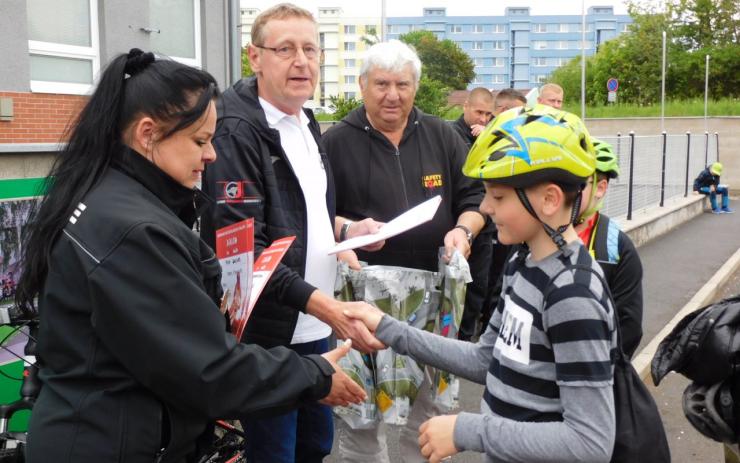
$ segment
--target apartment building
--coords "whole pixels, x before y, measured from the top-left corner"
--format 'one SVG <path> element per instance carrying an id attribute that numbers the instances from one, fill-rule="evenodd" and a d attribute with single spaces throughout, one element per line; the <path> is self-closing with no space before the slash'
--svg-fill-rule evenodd
<path id="1" fill-rule="evenodd" d="M 474 60 L 476 76 L 469 88 L 483 86 L 491 89 L 536 87 L 545 81 L 550 73 L 581 53 L 581 35 L 582 19 L 580 15 L 531 15 L 529 7 L 507 7 L 504 16 L 448 16 L 445 8 L 423 8 L 422 17 L 388 17 L 386 26 L 387 38 L 392 39 L 410 31 L 427 30 L 434 32 L 439 39 L 451 39 Z M 600 44 L 626 31 L 632 19 L 627 15 L 615 15 L 611 6 L 594 6 L 587 9 L 585 49 L 587 55 L 592 55 Z"/>

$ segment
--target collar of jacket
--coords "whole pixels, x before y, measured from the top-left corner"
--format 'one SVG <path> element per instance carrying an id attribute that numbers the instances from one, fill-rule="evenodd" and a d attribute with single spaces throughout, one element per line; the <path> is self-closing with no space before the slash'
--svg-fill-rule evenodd
<path id="1" fill-rule="evenodd" d="M 343 121 L 352 126 L 370 133 L 375 132 L 382 133 L 375 129 L 372 125 L 367 117 L 365 106 L 363 105 L 350 112 Z M 401 140 L 401 144 L 415 131 L 421 120 L 424 113 L 414 106 L 409 114 L 405 128 Z"/>
<path id="2" fill-rule="evenodd" d="M 260 104 L 258 95 L 258 81 L 256 76 L 252 76 L 241 80 L 234 85 L 234 89 L 243 103 L 247 105 L 250 111 L 241 113 L 242 117 L 246 116 L 245 120 L 259 128 L 258 132 L 267 138 L 276 146 L 281 146 L 279 131 L 270 127 L 267 121 L 264 110 Z M 314 116 L 312 111 L 303 108 L 304 112 L 309 119 L 309 128 L 316 134 L 320 134 L 320 127 Z"/>
<path id="3" fill-rule="evenodd" d="M 197 188 L 190 189 L 178 183 L 154 164 L 141 155 L 130 148 L 126 147 L 123 151 L 121 158 L 113 162 L 113 167 L 139 182 L 159 199 L 190 228 L 205 209 L 214 201 Z"/>

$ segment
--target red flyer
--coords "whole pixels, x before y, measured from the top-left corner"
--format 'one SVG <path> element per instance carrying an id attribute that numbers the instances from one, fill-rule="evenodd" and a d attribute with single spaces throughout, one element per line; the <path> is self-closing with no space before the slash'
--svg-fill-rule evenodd
<path id="1" fill-rule="evenodd" d="M 284 256 L 290 246 L 295 239 L 295 235 L 275 240 L 268 248 L 264 249 L 254 265 L 254 270 L 252 280 L 253 285 L 249 301 L 249 309 L 250 313 L 270 277 Z"/>
<path id="2" fill-rule="evenodd" d="M 222 269 L 222 278 L 221 282 L 224 294 L 221 305 L 221 312 L 227 315 L 229 320 L 232 334 L 240 339 L 250 314 L 249 300 L 252 289 L 252 280 L 254 257 L 254 230 L 253 219 L 250 218 L 220 229 L 216 233 L 216 253 Z"/>
<path id="3" fill-rule="evenodd" d="M 294 240 L 295 235 L 277 240 L 262 252 L 258 259 L 254 262 L 254 228 L 253 219 L 249 218 L 220 229 L 216 232 L 216 253 L 222 269 L 222 286 L 224 293 L 221 305 L 221 312 L 227 315 L 230 322 L 231 332 L 240 340 L 255 304 L 270 277 Z"/>

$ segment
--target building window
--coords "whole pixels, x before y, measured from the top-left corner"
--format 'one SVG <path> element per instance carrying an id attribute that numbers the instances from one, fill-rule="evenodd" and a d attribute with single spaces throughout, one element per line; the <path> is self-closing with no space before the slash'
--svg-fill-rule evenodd
<path id="1" fill-rule="evenodd" d="M 536 57 L 538 58 L 534 58 L 533 66 L 546 66 L 547 64 L 547 59 L 543 57 Z"/>
<path id="2" fill-rule="evenodd" d="M 479 41 L 476 41 L 472 43 L 472 49 L 475 50 L 483 50 L 483 42 Z"/>
<path id="3" fill-rule="evenodd" d="M 562 23 L 564 24 L 559 24 L 559 32 L 564 33 L 570 32 L 569 31 L 569 25 L 566 23 Z"/>
<path id="4" fill-rule="evenodd" d="M 347 84 L 355 84 L 356 82 L 356 76 L 352 75 L 348 75 L 344 76 L 344 83 Z"/>
<path id="5" fill-rule="evenodd" d="M 451 33 L 454 34 L 459 34 L 463 32 L 463 28 L 462 25 L 452 25 L 451 28 Z"/>
<path id="6" fill-rule="evenodd" d="M 540 50 L 547 49 L 547 42 L 543 41 L 534 41 L 532 45 L 535 50 Z"/>
<path id="7" fill-rule="evenodd" d="M 495 24 L 494 27 L 493 32 L 496 33 L 505 33 L 506 31 L 506 26 L 502 24 Z"/>
<path id="8" fill-rule="evenodd" d="M 568 63 L 571 58 L 566 58 L 560 57 L 562 58 L 558 58 L 558 66 L 562 66 Z"/>
<path id="9" fill-rule="evenodd" d="M 504 67 L 505 63 L 504 62 L 504 58 L 495 58 L 494 62 L 494 66 L 497 67 Z"/>
<path id="10" fill-rule="evenodd" d="M 399 25 L 388 25 L 387 28 L 387 33 L 390 34 L 398 34 L 400 33 L 400 29 Z"/>
<path id="11" fill-rule="evenodd" d="M 355 51 L 356 47 L 356 43 L 354 42 L 344 42 L 344 51 Z"/>
<path id="12" fill-rule="evenodd" d="M 493 76 L 493 83 L 500 84 L 500 83 L 504 83 L 505 75 L 498 74 Z"/>
<path id="13" fill-rule="evenodd" d="M 347 68 L 352 68 L 356 67 L 356 60 L 354 59 L 345 59 L 344 62 L 344 67 Z"/>
<path id="14" fill-rule="evenodd" d="M 484 62 L 483 58 L 475 58 L 473 59 L 475 67 L 479 67 L 484 66 Z"/>
<path id="15" fill-rule="evenodd" d="M 544 24 L 534 24 L 533 27 L 532 31 L 535 33 L 545 33 L 546 31 L 546 25 Z"/>
<path id="16" fill-rule="evenodd" d="M 73 0 L 66 3 L 64 8 L 60 8 L 55 0 L 37 0 L 27 3 L 28 31 L 28 45 L 30 57 L 30 87 L 33 92 L 84 94 L 91 90 L 94 76 L 100 68 L 97 17 L 97 0 Z"/>
<path id="17" fill-rule="evenodd" d="M 559 40 L 557 49 L 568 49 L 568 41 L 560 41 Z"/>
<path id="18" fill-rule="evenodd" d="M 200 40 L 201 35 L 200 26 L 200 0 L 149 0 L 150 27 L 159 31 L 150 35 L 150 48 L 182 63 L 197 67 L 201 65 Z"/>
<path id="19" fill-rule="evenodd" d="M 493 48 L 496 50 L 504 50 L 505 46 L 505 42 L 503 41 L 494 41 L 493 44 Z"/>
<path id="20" fill-rule="evenodd" d="M 355 99 L 356 97 L 356 92 L 344 92 L 344 96 L 345 100 Z"/>
<path id="21" fill-rule="evenodd" d="M 484 26 L 481 24 L 474 24 L 473 27 L 473 33 L 483 33 L 484 31 Z"/>
<path id="22" fill-rule="evenodd" d="M 545 74 L 540 74 L 535 76 L 535 82 L 538 84 L 542 84 L 546 83 L 547 79 L 547 75 Z"/>
<path id="23" fill-rule="evenodd" d="M 344 28 L 344 34 L 355 34 L 356 32 L 356 26 L 354 25 L 345 25 Z"/>

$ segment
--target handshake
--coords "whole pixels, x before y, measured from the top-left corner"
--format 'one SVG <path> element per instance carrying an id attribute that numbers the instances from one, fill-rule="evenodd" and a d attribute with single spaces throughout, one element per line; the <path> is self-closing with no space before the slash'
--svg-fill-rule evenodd
<path id="1" fill-rule="evenodd" d="M 339 360 L 347 354 L 352 346 L 366 353 L 370 353 L 387 348 L 374 335 L 384 313 L 375 307 L 364 302 L 344 302 L 334 301 L 336 305 L 333 318 L 329 320 L 324 320 L 332 326 L 338 339 L 349 340 L 341 346 L 322 355 L 331 365 L 335 371 L 332 377 L 332 385 L 329 394 L 319 402 L 332 406 L 346 406 L 352 403 L 358 404 L 366 400 L 366 394 L 360 386 L 342 371 L 338 364 Z"/>

